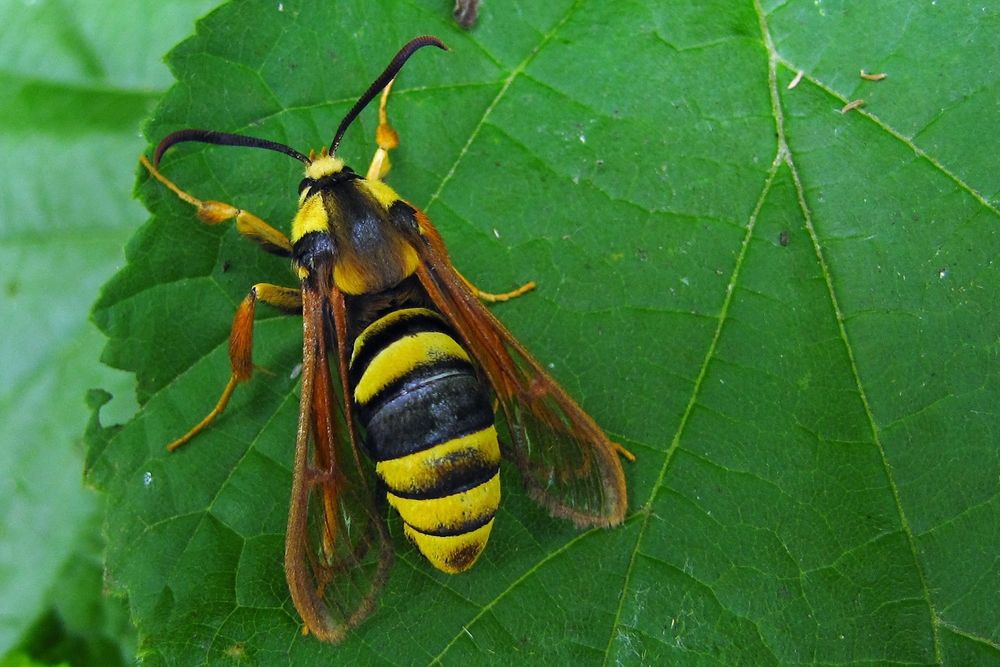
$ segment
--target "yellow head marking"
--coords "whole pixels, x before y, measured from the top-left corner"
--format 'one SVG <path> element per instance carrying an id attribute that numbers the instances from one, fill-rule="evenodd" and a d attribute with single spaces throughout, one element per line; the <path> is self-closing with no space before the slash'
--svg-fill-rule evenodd
<path id="1" fill-rule="evenodd" d="M 306 177 L 313 179 L 319 179 L 323 177 L 338 173 L 343 170 L 345 165 L 343 160 L 332 155 L 325 154 L 325 150 L 319 157 L 314 158 L 310 164 L 306 167 L 305 173 Z"/>

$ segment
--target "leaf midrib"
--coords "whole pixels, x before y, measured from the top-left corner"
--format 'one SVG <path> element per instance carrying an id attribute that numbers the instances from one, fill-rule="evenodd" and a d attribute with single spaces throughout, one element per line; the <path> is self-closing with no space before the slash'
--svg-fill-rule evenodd
<path id="1" fill-rule="evenodd" d="M 812 222 L 812 214 L 806 200 L 804 187 L 785 134 L 785 123 L 777 81 L 777 64 L 782 65 L 792 72 L 803 71 L 778 53 L 768 29 L 767 16 L 758 0 L 752 0 L 768 60 L 768 82 L 776 133 L 775 156 L 747 226 L 720 311 L 718 325 L 710 342 L 692 389 L 690 398 L 646 502 L 637 513 L 644 515 L 625 574 L 625 581 L 605 654 L 605 665 L 610 659 L 612 648 L 626 600 L 630 580 L 652 513 L 652 505 L 662 485 L 671 461 L 683 435 L 690 415 L 699 395 L 704 377 L 713 358 L 739 278 L 740 270 L 759 212 L 769 193 L 781 165 L 787 165 L 791 173 L 801 214 L 813 245 L 837 324 L 839 335 L 848 358 L 851 372 L 867 419 L 872 441 L 879 453 L 887 483 L 893 495 L 893 501 L 920 581 L 922 597 L 930 616 L 935 662 L 942 663 L 942 651 L 938 628 L 943 622 L 932 602 L 929 583 L 918 550 L 916 540 L 905 511 L 900 494 L 860 372 L 821 242 Z M 910 139 L 868 110 L 856 108 L 855 112 L 870 120 L 890 136 L 906 146 L 999 218 L 1000 212 L 981 194 Z M 844 105 L 848 99 L 808 73 L 803 78 Z M 986 638 L 977 638 L 980 642 L 990 643 Z"/>

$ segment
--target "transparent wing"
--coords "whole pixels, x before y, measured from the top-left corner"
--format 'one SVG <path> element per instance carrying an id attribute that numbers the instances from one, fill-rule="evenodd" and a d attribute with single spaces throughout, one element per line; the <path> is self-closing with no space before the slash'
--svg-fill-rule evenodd
<path id="1" fill-rule="evenodd" d="M 374 507 L 374 490 L 361 463 L 356 437 L 340 383 L 332 383 L 328 357 L 330 331 L 330 291 L 326 285 L 303 285 L 304 348 L 301 404 L 295 456 L 292 496 L 286 539 L 285 568 L 292 599 L 309 632 L 323 641 L 338 642 L 375 610 L 376 599 L 391 566 L 392 554 L 382 514 Z"/>
<path id="2" fill-rule="evenodd" d="M 417 273 L 421 283 L 440 311 L 460 334 L 492 383 L 509 428 L 511 439 L 506 453 L 519 467 L 530 494 L 555 516 L 568 519 L 580 526 L 610 526 L 622 522 L 627 505 L 625 481 L 619 455 L 620 448 L 609 440 L 592 418 L 580 408 L 482 303 L 452 266 L 441 237 L 424 214 L 418 211 L 416 215 L 421 235 L 414 243 L 423 262 Z"/>

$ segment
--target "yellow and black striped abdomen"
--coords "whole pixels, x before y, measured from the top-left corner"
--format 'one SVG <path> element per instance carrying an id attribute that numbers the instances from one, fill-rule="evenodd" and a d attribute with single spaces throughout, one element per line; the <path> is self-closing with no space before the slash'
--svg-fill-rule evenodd
<path id="1" fill-rule="evenodd" d="M 388 502 L 400 512 L 406 534 L 435 567 L 450 573 L 462 572 L 475 562 L 487 541 L 500 500 L 499 466 L 500 454 L 490 401 L 468 356 L 439 314 L 425 308 L 409 308 L 391 312 L 371 324 L 357 337 L 350 363 L 350 377 L 358 418 L 367 431 L 366 448 L 376 464 L 376 471 L 388 488 Z"/>

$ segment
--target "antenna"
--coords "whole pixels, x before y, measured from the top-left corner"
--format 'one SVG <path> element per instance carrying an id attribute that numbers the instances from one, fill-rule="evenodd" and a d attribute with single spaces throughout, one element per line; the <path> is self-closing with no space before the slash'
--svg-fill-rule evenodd
<path id="1" fill-rule="evenodd" d="M 398 73 L 406 62 L 417 50 L 426 46 L 434 46 L 443 50 L 448 50 L 447 46 L 437 38 L 432 36 L 421 36 L 412 40 L 402 47 L 379 77 L 372 83 L 368 89 L 358 100 L 341 122 L 330 145 L 329 153 L 334 154 L 347 129 L 360 113 L 382 90 Z"/>
<path id="2" fill-rule="evenodd" d="M 188 142 L 199 142 L 219 145 L 242 146 L 271 150 L 285 154 L 298 160 L 308 165 L 312 162 L 308 157 L 288 146 L 272 141 L 244 135 L 227 133 L 201 129 L 184 129 L 172 133 L 161 140 L 154 153 L 153 165 L 158 165 L 163 153 L 177 143 Z"/>

